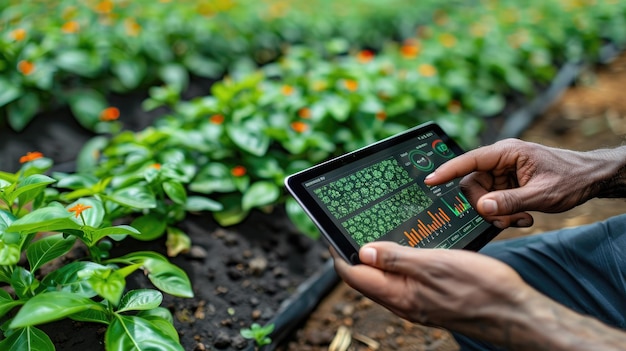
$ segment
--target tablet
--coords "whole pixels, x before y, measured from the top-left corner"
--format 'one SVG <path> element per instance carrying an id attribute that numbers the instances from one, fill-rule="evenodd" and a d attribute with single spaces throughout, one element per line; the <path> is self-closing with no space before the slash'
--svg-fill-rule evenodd
<path id="1" fill-rule="evenodd" d="M 459 187 L 460 178 L 438 186 L 428 186 L 423 183 L 425 177 L 446 161 L 462 153 L 462 149 L 437 124 L 429 122 L 357 150 L 322 163 L 289 176 L 285 180 L 286 187 L 316 225 L 325 238 L 345 260 L 353 264 L 359 263 L 358 251 L 364 244 L 379 240 L 392 241 L 407 246 L 419 248 L 457 248 L 478 250 L 497 235 L 501 230 L 487 222 L 474 210 Z"/>

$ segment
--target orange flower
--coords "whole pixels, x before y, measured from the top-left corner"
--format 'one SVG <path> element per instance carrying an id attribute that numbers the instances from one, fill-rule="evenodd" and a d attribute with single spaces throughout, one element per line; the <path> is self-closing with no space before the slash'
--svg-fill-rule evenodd
<path id="1" fill-rule="evenodd" d="M 114 7 L 114 3 L 109 0 L 105 0 L 100 2 L 95 6 L 94 10 L 99 13 L 103 14 L 107 14 L 111 13 Z"/>
<path id="2" fill-rule="evenodd" d="M 99 118 L 100 120 L 106 122 L 113 121 L 119 119 L 120 115 L 120 112 L 118 108 L 114 107 L 108 107 L 101 111 Z"/>
<path id="3" fill-rule="evenodd" d="M 62 32 L 66 33 L 67 34 L 73 34 L 77 33 L 80 29 L 80 26 L 78 22 L 74 21 L 69 21 L 65 23 L 64 23 L 62 27 L 61 28 Z"/>
<path id="4" fill-rule="evenodd" d="M 10 36 L 16 41 L 21 41 L 25 39 L 27 34 L 26 30 L 22 28 L 18 28 L 10 32 Z"/>
<path id="5" fill-rule="evenodd" d="M 403 57 L 407 59 L 412 59 L 418 56 L 418 55 L 421 51 L 421 47 L 418 41 L 406 41 L 408 42 L 404 43 L 400 49 L 400 52 Z"/>
<path id="6" fill-rule="evenodd" d="M 92 208 L 92 206 L 86 206 L 82 204 L 79 203 L 74 206 L 68 209 L 68 212 L 73 212 L 75 213 L 75 217 L 78 218 L 81 214 L 83 212 L 88 209 Z"/>
<path id="7" fill-rule="evenodd" d="M 231 174 L 235 177 L 240 177 L 244 176 L 247 172 L 247 169 L 243 166 L 239 165 L 234 167 L 231 169 Z"/>
<path id="8" fill-rule="evenodd" d="M 363 63 L 367 63 L 373 60 L 374 56 L 375 56 L 373 52 L 369 50 L 362 50 L 357 54 L 357 58 L 358 62 Z"/>
<path id="9" fill-rule="evenodd" d="M 308 108 L 305 107 L 298 110 L 298 116 L 301 118 L 305 119 L 309 119 L 311 116 L 311 110 Z"/>
<path id="10" fill-rule="evenodd" d="M 348 79 L 344 80 L 344 87 L 348 90 L 352 92 L 356 91 L 358 88 L 358 82 L 355 80 L 351 79 Z"/>
<path id="11" fill-rule="evenodd" d="M 386 112 L 381 110 L 375 114 L 375 118 L 378 120 L 383 121 L 387 119 L 387 115 Z"/>
<path id="12" fill-rule="evenodd" d="M 134 37 L 138 36 L 142 29 L 141 25 L 137 23 L 134 19 L 129 18 L 124 21 L 124 23 L 126 32 L 129 36 L 133 36 Z"/>
<path id="13" fill-rule="evenodd" d="M 21 164 L 32 161 L 38 159 L 42 158 L 45 156 L 40 152 L 36 152 L 38 151 L 34 152 L 27 152 L 27 154 L 21 157 L 20 157 L 19 161 Z"/>
<path id="14" fill-rule="evenodd" d="M 156 170 L 160 170 L 161 168 L 161 164 L 159 163 L 155 163 L 151 165 L 150 166 L 150 167 L 156 169 Z"/>
<path id="15" fill-rule="evenodd" d="M 437 74 L 437 70 L 433 65 L 429 64 L 421 64 L 418 68 L 418 72 L 423 76 L 427 77 L 431 77 Z"/>
<path id="16" fill-rule="evenodd" d="M 292 95 L 293 94 L 295 90 L 294 87 L 293 87 L 289 85 L 284 85 L 281 87 L 281 91 L 283 95 L 288 96 Z"/>
<path id="17" fill-rule="evenodd" d="M 24 75 L 30 75 L 35 69 L 35 64 L 29 61 L 25 60 L 21 60 L 18 64 L 17 69 Z"/>
<path id="18" fill-rule="evenodd" d="M 295 131 L 299 133 L 302 133 L 308 130 L 309 128 L 309 126 L 305 123 L 300 121 L 296 121 L 291 123 L 291 128 Z"/>
<path id="19" fill-rule="evenodd" d="M 211 123 L 219 125 L 223 123 L 225 119 L 223 115 L 219 114 L 215 114 L 211 116 L 210 115 L 209 120 Z"/>

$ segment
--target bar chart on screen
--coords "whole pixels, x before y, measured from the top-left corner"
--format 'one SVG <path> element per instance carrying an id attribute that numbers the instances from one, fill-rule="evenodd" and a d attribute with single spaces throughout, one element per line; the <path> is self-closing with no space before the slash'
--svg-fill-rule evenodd
<path id="1" fill-rule="evenodd" d="M 462 215 L 466 211 L 472 207 L 469 202 L 461 192 L 456 193 L 449 196 L 447 195 L 442 198 L 442 201 L 446 206 L 454 215 L 458 217 Z"/>
<path id="2" fill-rule="evenodd" d="M 430 218 L 426 223 L 420 219 L 417 220 L 417 225 L 409 230 L 403 232 L 408 241 L 408 244 L 413 247 L 417 246 L 424 241 L 430 241 L 433 235 L 440 229 L 450 222 L 451 219 L 442 208 L 438 208 L 438 210 L 434 213 L 427 211 L 427 213 Z"/>

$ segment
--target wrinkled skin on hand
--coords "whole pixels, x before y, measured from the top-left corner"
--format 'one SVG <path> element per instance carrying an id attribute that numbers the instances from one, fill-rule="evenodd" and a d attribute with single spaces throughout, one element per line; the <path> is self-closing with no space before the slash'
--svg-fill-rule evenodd
<path id="1" fill-rule="evenodd" d="M 512 311 L 521 307 L 526 299 L 533 294 L 531 288 L 523 282 L 519 275 L 508 266 L 492 258 L 472 252 L 460 250 L 418 249 L 402 246 L 389 242 L 376 242 L 367 245 L 360 253 L 361 264 L 352 266 L 335 256 L 335 269 L 346 283 L 401 317 L 413 322 L 434 326 L 444 326 L 449 329 L 471 335 L 479 336 L 488 329 L 499 327 L 491 324 L 491 319 L 504 311 Z M 483 322 L 483 326 L 476 327 Z"/>
<path id="2" fill-rule="evenodd" d="M 512 226 L 532 226 L 533 218 L 527 211 L 537 211 L 554 213 L 568 210 L 584 202 L 597 195 L 601 181 L 612 176 L 616 171 L 609 168 L 609 159 L 602 154 L 607 150 L 587 152 L 579 152 L 554 148 L 515 139 L 508 139 L 470 151 L 447 162 L 426 178 L 427 185 L 442 184 L 459 177 L 464 177 L 461 182 L 461 188 L 477 211 L 488 221 L 501 228 Z"/>

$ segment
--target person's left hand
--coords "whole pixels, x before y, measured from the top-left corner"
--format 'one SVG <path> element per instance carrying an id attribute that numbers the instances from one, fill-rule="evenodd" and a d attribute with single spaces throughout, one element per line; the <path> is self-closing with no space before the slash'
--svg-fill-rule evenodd
<path id="1" fill-rule="evenodd" d="M 413 322 L 442 327 L 482 339 L 490 332 L 502 333 L 502 321 L 499 317 L 509 316 L 524 309 L 526 301 L 537 292 L 526 284 L 512 268 L 497 260 L 474 252 L 461 250 L 425 249 L 408 248 L 391 242 L 375 242 L 364 246 L 359 253 L 361 264 L 351 266 L 341 258 L 331 248 L 335 261 L 335 269 L 346 283 L 399 316 Z M 490 338 L 500 339 L 492 334 Z"/>

